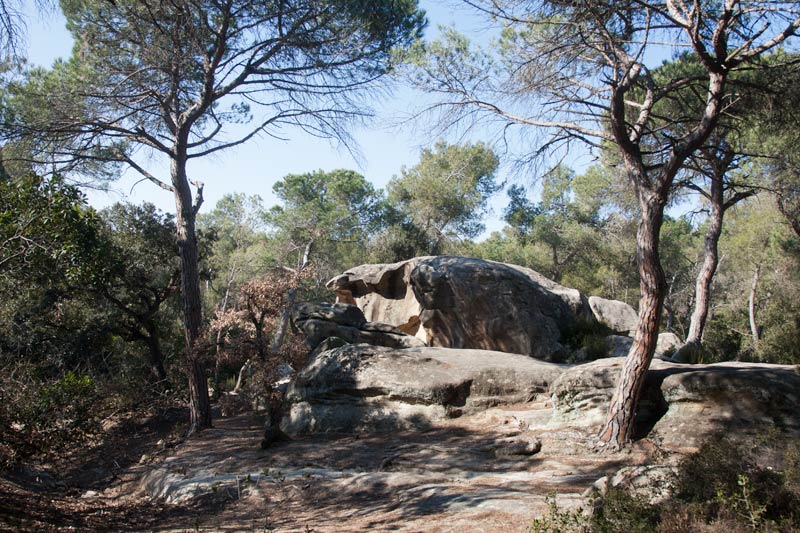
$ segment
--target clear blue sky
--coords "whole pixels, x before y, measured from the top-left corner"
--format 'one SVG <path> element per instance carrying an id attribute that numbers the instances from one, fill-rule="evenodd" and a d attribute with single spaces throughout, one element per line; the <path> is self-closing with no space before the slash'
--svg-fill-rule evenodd
<path id="1" fill-rule="evenodd" d="M 205 183 L 203 211 L 208 211 L 225 193 L 236 192 L 260 195 L 268 207 L 277 201 L 272 193 L 272 185 L 286 174 L 341 168 L 356 169 L 377 187 L 384 188 L 391 177 L 398 174 L 403 166 L 413 166 L 418 160 L 420 149 L 432 145 L 437 139 L 429 137 L 423 127 L 395 126 L 398 118 L 415 109 L 423 96 L 402 87 L 395 87 L 393 93 L 375 104 L 377 115 L 368 125 L 353 132 L 361 153 L 359 160 L 354 159 L 345 147 L 337 146 L 335 142 L 312 137 L 298 130 L 285 132 L 289 141 L 279 141 L 268 138 L 257 139 L 239 148 L 224 152 L 215 157 L 192 161 L 189 169 L 191 177 Z M 73 42 L 59 12 L 40 15 L 27 0 L 28 59 L 30 63 L 47 67 L 58 57 L 68 57 Z M 136 203 L 147 201 L 166 211 L 174 212 L 174 201 L 171 194 L 146 181 L 133 186 L 141 178 L 134 171 L 127 171 L 119 181 L 112 184 L 112 192 L 87 191 L 90 203 L 99 209 L 120 200 L 126 200 Z M 436 35 L 438 25 L 455 25 L 463 32 L 478 40 L 488 40 L 487 34 L 482 29 L 482 21 L 471 13 L 458 9 L 457 3 L 438 0 L 420 0 L 421 7 L 426 10 L 429 22 L 427 36 Z M 503 227 L 500 217 L 506 198 L 502 191 L 492 201 L 493 212 L 487 219 L 487 232 Z M 147 168 L 167 181 L 165 161 L 148 161 Z M 507 173 L 504 167 L 499 174 L 503 180 Z M 481 140 L 480 131 L 471 140 Z"/>

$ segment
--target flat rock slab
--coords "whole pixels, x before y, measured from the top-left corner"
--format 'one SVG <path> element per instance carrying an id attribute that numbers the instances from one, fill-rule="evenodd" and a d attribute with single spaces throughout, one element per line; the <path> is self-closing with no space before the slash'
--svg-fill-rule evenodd
<path id="1" fill-rule="evenodd" d="M 721 436 L 740 442 L 761 438 L 775 430 L 786 436 L 800 437 L 800 376 L 795 366 L 736 362 L 728 362 L 704 365 L 687 365 L 653 359 L 645 381 L 637 419 L 639 431 L 657 437 L 664 448 L 686 453 L 695 451 L 703 441 L 714 435 Z M 556 418 L 574 425 L 597 429 L 605 420 L 606 412 L 625 358 L 610 358 L 571 367 L 563 371 L 551 388 Z"/>
<path id="2" fill-rule="evenodd" d="M 591 435 L 579 432 L 580 438 L 568 427 L 531 428 L 528 424 L 537 411 L 543 421 L 553 410 L 547 402 L 492 408 L 482 413 L 445 421 L 428 431 L 409 431 L 390 434 L 323 434 L 302 436 L 267 450 L 259 449 L 259 421 L 244 425 L 248 415 L 216 421 L 216 427 L 191 439 L 145 477 L 141 487 L 153 498 L 175 504 L 212 499 L 225 510 L 198 523 L 201 530 L 228 531 L 259 530 L 336 532 L 377 531 L 486 531 L 525 532 L 533 519 L 547 510 L 546 497 L 557 493 L 560 507 L 571 508 L 586 504 L 581 495 L 597 478 L 613 474 L 622 465 L 638 466 L 649 459 L 640 447 L 621 455 L 601 455 L 562 445 L 567 437 L 574 443 L 591 441 Z M 541 451 L 532 455 L 498 455 L 498 444 L 512 440 L 529 442 L 533 438 L 541 441 Z M 519 414 L 528 413 L 526 422 Z"/>
<path id="3" fill-rule="evenodd" d="M 399 429 L 425 429 L 438 421 L 478 411 L 494 405 L 528 401 L 548 391 L 551 384 L 563 370 L 562 366 L 535 360 L 523 355 L 478 350 L 425 347 L 421 348 L 393 349 L 364 345 L 348 345 L 318 354 L 298 375 L 288 389 L 289 411 L 282 424 L 282 429 L 292 435 L 316 432 L 369 431 L 393 431 Z"/>

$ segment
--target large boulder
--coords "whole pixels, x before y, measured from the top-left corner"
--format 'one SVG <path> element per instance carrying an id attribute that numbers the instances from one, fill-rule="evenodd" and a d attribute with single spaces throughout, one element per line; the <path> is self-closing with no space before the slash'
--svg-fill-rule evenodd
<path id="1" fill-rule="evenodd" d="M 595 319 L 600 323 L 606 326 L 616 334 L 628 336 L 632 335 L 636 329 L 638 322 L 638 316 L 635 310 L 629 305 L 623 302 L 615 300 L 611 300 L 591 295 L 588 299 L 588 303 Z"/>
<path id="2" fill-rule="evenodd" d="M 608 357 L 626 357 L 632 347 L 634 340 L 632 337 L 617 335 L 610 335 L 605 338 L 609 348 Z M 658 334 L 655 356 L 661 358 L 671 355 L 681 343 L 680 339 L 674 333 L 668 332 Z"/>
<path id="3" fill-rule="evenodd" d="M 800 437 L 800 374 L 795 366 L 736 362 L 727 362 L 705 365 L 680 366 L 669 371 L 651 371 L 655 380 L 660 382 L 660 391 L 668 408 L 653 429 L 665 446 L 684 451 L 694 451 L 707 436 L 723 434 L 728 440 L 744 444 L 772 438 L 777 434 L 796 439 Z"/>
<path id="4" fill-rule="evenodd" d="M 775 428 L 795 438 L 800 437 L 800 376 L 793 366 L 732 362 L 690 366 L 654 359 L 647 374 L 637 415 L 637 435 L 651 434 L 666 449 L 684 452 L 694 451 L 707 439 L 714 435 L 724 435 L 730 440 L 744 443 L 764 436 Z M 602 425 L 624 361 L 623 357 L 600 360 L 566 369 L 552 385 L 551 392 L 557 418 L 585 426 Z"/>
<path id="5" fill-rule="evenodd" d="M 327 286 L 336 291 L 341 299 L 353 298 L 368 319 L 388 323 L 420 338 L 432 346 L 491 350 L 523 354 L 549 361 L 558 361 L 569 352 L 562 343 L 566 333 L 575 327 L 578 317 L 591 318 L 587 299 L 576 290 L 563 287 L 526 268 L 478 259 L 450 256 L 423 257 L 388 265 L 361 265 L 331 280 Z"/>
<path id="6" fill-rule="evenodd" d="M 337 338 L 352 344 L 364 343 L 393 348 L 403 348 L 425 346 L 424 342 L 390 325 L 367 321 L 363 313 L 357 306 L 349 304 L 310 303 L 298 306 L 293 317 L 295 326 L 304 333 L 306 341 L 311 348 L 316 348 L 324 341 L 331 338 Z"/>
<path id="7" fill-rule="evenodd" d="M 398 350 L 361 344 L 345 346 L 317 354 L 295 378 L 287 393 L 288 407 L 281 429 L 291 435 L 315 432 L 389 431 L 400 429 L 428 427 L 436 421 L 485 409 L 494 405 L 524 402 L 548 391 L 550 383 L 563 371 L 561 366 L 535 360 L 523 355 L 487 351 L 425 347 Z"/>
<path id="8" fill-rule="evenodd" d="M 365 264 L 350 269 L 343 274 L 330 280 L 326 286 L 337 293 L 337 301 L 357 304 L 363 312 L 367 320 L 392 325 L 411 335 L 416 335 L 422 340 L 427 342 L 425 331 L 420 325 L 419 315 L 423 312 L 410 284 L 410 275 L 419 262 L 428 258 L 421 257 L 392 264 Z"/>
<path id="9" fill-rule="evenodd" d="M 673 355 L 683 344 L 680 338 L 675 333 L 669 332 L 663 332 L 658 335 L 656 348 L 656 352 L 663 355 Z"/>

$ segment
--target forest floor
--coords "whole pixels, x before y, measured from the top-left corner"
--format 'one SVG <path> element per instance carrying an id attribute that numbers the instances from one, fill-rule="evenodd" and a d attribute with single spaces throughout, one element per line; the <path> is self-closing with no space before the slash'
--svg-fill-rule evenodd
<path id="1" fill-rule="evenodd" d="M 128 417 L 109 423 L 102 441 L 45 463 L 20 467 L 0 478 L 0 531 L 278 531 L 410 531 L 501 531 L 506 533 L 527 531 L 533 518 L 546 512 L 550 496 L 557 494 L 559 506 L 570 509 L 587 503 L 581 495 L 596 480 L 625 466 L 651 464 L 658 448 L 645 438 L 621 454 L 600 454 L 590 451 L 593 428 L 553 422 L 547 400 L 523 405 L 489 409 L 483 413 L 449 420 L 427 431 L 384 434 L 327 434 L 297 438 L 263 450 L 259 447 L 262 424 L 258 417 L 250 414 L 215 419 L 215 427 L 181 442 L 178 431 L 185 427 L 186 412 L 174 409 L 137 421 Z M 508 443 L 529 441 L 534 436 L 543 444 L 540 453 L 519 456 Z"/>

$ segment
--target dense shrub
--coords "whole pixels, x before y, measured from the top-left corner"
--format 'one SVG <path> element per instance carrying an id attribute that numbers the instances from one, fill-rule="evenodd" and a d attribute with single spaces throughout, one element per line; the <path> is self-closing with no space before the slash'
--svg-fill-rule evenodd
<path id="1" fill-rule="evenodd" d="M 751 451 L 719 437 L 709 442 L 701 448 L 697 454 L 687 457 L 678 467 L 675 477 L 669 482 L 671 497 L 662 503 L 651 504 L 645 495 L 636 495 L 622 487 L 612 487 L 601 497 L 592 502 L 592 513 L 580 509 L 573 511 L 560 509 L 552 496 L 549 500 L 548 514 L 533 520 L 530 531 L 540 533 L 594 532 L 598 533 L 637 532 L 687 533 L 699 531 L 733 533 L 741 531 L 800 531 L 800 441 L 786 443 L 780 469 L 759 465 Z"/>

